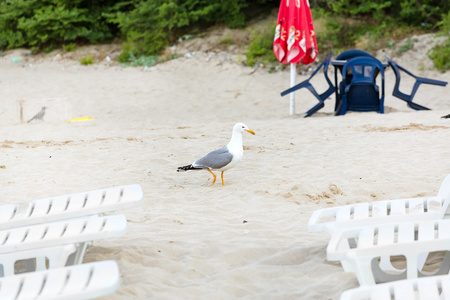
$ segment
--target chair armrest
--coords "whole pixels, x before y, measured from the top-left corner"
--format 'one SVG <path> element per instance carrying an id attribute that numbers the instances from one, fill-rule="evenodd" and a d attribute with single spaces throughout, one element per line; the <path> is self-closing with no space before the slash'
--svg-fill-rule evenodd
<path id="1" fill-rule="evenodd" d="M 436 85 L 442 86 L 446 86 L 448 83 L 448 82 L 432 79 L 421 77 L 417 77 L 418 81 L 422 83 Z"/>

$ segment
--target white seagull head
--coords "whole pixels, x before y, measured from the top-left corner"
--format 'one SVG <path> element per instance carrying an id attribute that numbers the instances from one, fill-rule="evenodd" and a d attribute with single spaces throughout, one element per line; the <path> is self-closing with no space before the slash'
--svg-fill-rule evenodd
<path id="1" fill-rule="evenodd" d="M 242 132 L 246 131 L 251 134 L 254 135 L 255 135 L 255 132 L 247 127 L 244 123 L 236 123 L 233 128 L 233 131 L 236 132 L 242 133 Z"/>

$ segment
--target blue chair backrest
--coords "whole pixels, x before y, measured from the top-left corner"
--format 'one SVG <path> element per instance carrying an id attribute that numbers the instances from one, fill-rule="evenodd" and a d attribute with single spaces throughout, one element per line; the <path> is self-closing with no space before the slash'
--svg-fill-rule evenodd
<path id="1" fill-rule="evenodd" d="M 351 59 L 344 65 L 343 70 L 343 81 L 345 82 L 348 76 L 352 76 L 350 83 L 352 84 L 365 83 L 375 83 L 375 79 L 379 72 L 382 76 L 382 80 L 384 80 L 384 68 L 382 64 L 379 60 L 372 57 L 357 57 L 352 59 Z"/>
<path id="2" fill-rule="evenodd" d="M 369 53 L 365 51 L 357 49 L 350 49 L 352 50 L 347 50 L 341 53 L 337 56 L 336 60 L 349 60 L 356 57 L 369 57 L 373 58 L 373 56 Z M 343 69 L 343 66 L 338 66 L 338 68 L 342 76 Z"/>
<path id="3" fill-rule="evenodd" d="M 343 79 L 342 81 L 344 85 L 342 90 L 344 98 L 346 109 L 367 111 L 372 110 L 383 112 L 384 92 L 384 68 L 382 64 L 379 60 L 372 57 L 357 57 L 349 60 L 343 67 Z M 379 92 L 379 88 L 376 83 L 376 76 L 381 73 L 382 93 L 381 98 Z"/>
<path id="4" fill-rule="evenodd" d="M 353 49 L 351 50 L 347 50 L 338 55 L 336 59 L 339 60 L 348 60 L 357 57 L 361 56 L 368 57 L 373 57 L 371 54 L 365 51 L 357 49 Z"/>

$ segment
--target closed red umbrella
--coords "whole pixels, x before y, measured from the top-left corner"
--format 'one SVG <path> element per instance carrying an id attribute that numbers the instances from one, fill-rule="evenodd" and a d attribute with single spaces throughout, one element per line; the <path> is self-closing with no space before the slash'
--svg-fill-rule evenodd
<path id="1" fill-rule="evenodd" d="M 307 0 L 281 0 L 278 18 L 273 45 L 273 52 L 280 63 L 285 64 L 291 64 L 291 88 L 295 83 L 296 65 L 301 63 L 306 65 L 315 61 L 318 53 L 315 34 L 309 1 Z M 292 115 L 295 111 L 294 91 L 291 95 L 291 107 L 290 112 Z"/>

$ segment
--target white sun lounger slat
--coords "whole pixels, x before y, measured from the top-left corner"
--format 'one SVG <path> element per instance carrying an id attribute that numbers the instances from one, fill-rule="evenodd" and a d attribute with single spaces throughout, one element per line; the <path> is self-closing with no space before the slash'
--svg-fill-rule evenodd
<path id="1" fill-rule="evenodd" d="M 360 203 L 362 204 L 355 207 L 354 208 L 354 219 L 357 220 L 361 219 L 365 219 L 369 217 L 369 203 Z"/>
<path id="2" fill-rule="evenodd" d="M 434 220 L 444 218 L 450 203 L 450 174 L 445 177 L 442 183 L 437 196 L 433 197 L 412 198 L 391 200 L 387 200 L 363 203 L 359 203 L 348 205 L 321 209 L 314 211 L 308 223 L 308 232 L 326 232 L 331 235 L 340 230 L 347 228 L 365 226 L 369 226 L 373 224 L 407 221 L 416 219 L 420 214 L 420 220 Z"/>
<path id="3" fill-rule="evenodd" d="M 140 184 L 115 187 L 87 192 L 66 195 L 32 201 L 22 212 L 18 205 L 4 205 L 0 206 L 0 230 L 5 229 L 36 224 L 86 216 L 91 215 L 104 213 L 110 211 L 125 209 L 135 206 L 141 203 L 143 198 L 143 193 Z"/>
<path id="4" fill-rule="evenodd" d="M 109 295 L 115 292 L 119 285 L 120 276 L 118 267 L 116 261 L 102 261 L 48 270 L 21 274 L 0 278 L 0 299 L 5 300 L 69 300 L 92 299 Z"/>
<path id="5" fill-rule="evenodd" d="M 372 203 L 372 216 L 373 218 L 382 217 L 386 217 L 388 212 L 388 202 L 386 201 L 377 201 Z"/>
<path id="6" fill-rule="evenodd" d="M 112 216 L 93 216 L 41 224 L 4 230 L 0 231 L 0 263 L 3 267 L 4 275 L 10 275 L 14 274 L 14 263 L 19 260 L 48 258 L 49 268 L 62 267 L 67 264 L 70 255 L 76 255 L 75 263 L 81 263 L 82 257 L 84 253 L 86 243 L 96 240 L 123 236 L 126 232 L 127 221 L 124 215 L 116 215 Z"/>
<path id="7" fill-rule="evenodd" d="M 413 299 L 420 300 L 435 300 L 450 299 L 450 276 L 445 275 L 422 278 L 403 280 L 386 283 L 375 285 L 365 285 L 354 289 L 348 290 L 341 294 L 340 300 L 409 300 Z"/>
<path id="8" fill-rule="evenodd" d="M 422 220 L 429 220 L 440 219 L 445 199 L 433 197 L 414 199 L 403 199 L 378 201 L 371 204 L 367 203 L 359 203 L 350 205 L 320 209 L 313 212 L 308 224 L 308 232 L 326 232 L 333 236 L 333 233 L 342 229 L 369 225 L 382 222 L 396 222 L 407 221 L 419 215 Z M 431 202 L 433 207 L 425 212 L 418 207 L 417 201 L 421 201 L 422 204 Z M 408 205 L 412 202 L 417 205 L 414 209 L 410 210 Z"/>
<path id="9" fill-rule="evenodd" d="M 450 231 L 450 220 L 428 220 L 430 221 L 413 222 L 415 221 L 406 222 L 383 224 L 343 230 L 332 236 L 327 249 L 327 259 L 331 261 L 341 261 L 344 271 L 355 273 L 361 285 L 370 284 L 374 284 L 377 282 L 384 282 L 406 278 L 417 278 L 420 272 L 419 268 L 424 253 L 444 251 L 450 251 L 450 235 L 446 232 Z M 381 270 L 376 261 L 381 257 L 399 256 L 401 255 L 406 258 L 406 273 L 399 271 L 398 274 L 387 274 Z M 442 267 L 438 272 L 444 274 L 448 274 L 449 258 L 446 254 Z M 425 276 L 423 273 L 419 276 Z"/>

